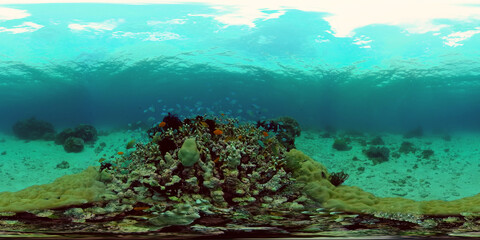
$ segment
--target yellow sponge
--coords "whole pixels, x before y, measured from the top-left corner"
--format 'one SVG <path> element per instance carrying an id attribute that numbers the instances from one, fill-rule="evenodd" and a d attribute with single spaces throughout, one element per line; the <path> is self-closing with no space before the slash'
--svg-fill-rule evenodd
<path id="1" fill-rule="evenodd" d="M 98 168 L 90 167 L 80 173 L 64 176 L 57 179 L 52 183 L 48 184 L 32 186 L 17 192 L 0 192 L 0 212 L 22 212 L 32 210 L 50 209 L 92 202 L 97 201 L 100 195 L 105 192 L 105 185 L 101 182 L 97 180 L 99 176 Z"/>

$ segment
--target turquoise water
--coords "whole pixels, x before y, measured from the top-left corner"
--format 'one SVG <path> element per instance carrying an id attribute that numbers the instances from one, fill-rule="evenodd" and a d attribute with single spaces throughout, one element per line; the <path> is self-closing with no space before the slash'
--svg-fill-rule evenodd
<path id="1" fill-rule="evenodd" d="M 198 115 L 235 118 L 243 122 L 254 122 L 285 116 L 293 117 L 301 126 L 304 135 L 296 139 L 300 150 L 335 171 L 350 170 L 346 185 L 364 184 L 359 186 L 382 197 L 396 196 L 422 200 L 453 200 L 478 194 L 478 150 L 476 146 L 480 124 L 480 6 L 473 1 L 460 0 L 450 2 L 426 1 L 419 3 L 412 1 L 382 3 L 373 1 L 350 2 L 342 5 L 331 3 L 300 1 L 296 3 L 199 1 L 195 3 L 142 4 L 69 3 L 22 4 L 11 1 L 0 6 L 0 157 L 0 171 L 7 186 L 0 189 L 17 190 L 35 184 L 47 183 L 60 176 L 79 172 L 90 165 L 100 166 L 99 157 L 112 158 L 133 152 L 124 148 L 127 142 L 160 123 L 168 113 L 176 114 L 180 119 L 193 118 Z M 24 147 L 14 135 L 12 127 L 17 122 L 31 117 L 51 123 L 57 132 L 83 124 L 96 126 L 100 140 L 85 146 L 81 153 L 69 153 L 71 158 L 64 158 L 64 147 L 42 140 L 36 146 L 27 140 Z M 366 150 L 376 133 L 381 133 L 390 152 L 389 164 L 367 158 Z M 37 172 L 54 169 L 34 179 L 28 179 L 28 173 L 11 174 L 9 169 L 24 169 L 34 171 L 33 163 L 39 155 Z M 412 142 L 417 149 L 400 154 L 398 149 L 404 140 Z M 343 151 L 331 146 L 338 139 L 349 139 Z M 401 137 L 414 129 L 420 129 L 425 136 Z M 430 180 L 443 173 L 447 175 L 441 180 Z M 19 153 L 32 151 L 31 158 Z M 52 160 L 46 157 L 51 150 Z"/>
<path id="2" fill-rule="evenodd" d="M 2 5 L 0 49 L 0 112 L 5 113 L 0 120 L 1 129 L 7 132 L 15 121 L 33 116 L 52 122 L 55 126 L 67 126 L 79 123 L 89 123 L 99 125 L 119 125 L 146 120 L 149 116 L 159 119 L 170 110 L 183 115 L 220 111 L 249 120 L 285 115 L 293 116 L 303 125 L 317 127 L 328 125 L 343 128 L 392 129 L 403 130 L 418 126 L 429 128 L 478 128 L 480 120 L 478 109 L 479 97 L 479 6 L 459 4 L 461 13 L 450 20 L 448 13 L 417 23 L 382 24 L 374 22 L 347 32 L 328 20 L 333 14 L 326 11 L 305 11 L 293 9 L 256 9 L 259 13 L 250 18 L 232 6 L 216 8 L 207 4 L 129 5 L 101 4 Z M 356 23 L 355 16 L 339 16 Z M 143 111 L 153 106 L 156 113 Z"/>

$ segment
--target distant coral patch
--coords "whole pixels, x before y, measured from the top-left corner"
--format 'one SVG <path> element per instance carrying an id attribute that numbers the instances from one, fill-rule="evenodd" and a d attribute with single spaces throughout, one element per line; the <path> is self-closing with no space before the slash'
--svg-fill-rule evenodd
<path id="1" fill-rule="evenodd" d="M 38 120 L 34 117 L 25 120 L 21 120 L 15 123 L 12 128 L 15 136 L 21 139 L 28 140 L 36 140 L 40 139 L 47 140 L 53 140 L 55 133 L 54 126 L 50 123 L 42 120 Z"/>

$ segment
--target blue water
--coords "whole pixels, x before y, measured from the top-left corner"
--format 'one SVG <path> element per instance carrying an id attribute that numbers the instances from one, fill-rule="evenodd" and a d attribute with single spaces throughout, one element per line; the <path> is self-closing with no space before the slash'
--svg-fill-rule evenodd
<path id="1" fill-rule="evenodd" d="M 295 118 L 305 127 L 319 128 L 327 126 L 365 130 L 388 130 L 403 131 L 419 126 L 429 129 L 478 129 L 480 125 L 480 62 L 479 5 L 465 5 L 465 18 L 453 18 L 448 14 L 427 20 L 432 29 L 421 31 L 410 30 L 416 26 L 388 23 L 374 23 L 356 28 L 342 36 L 329 20 L 332 14 L 326 11 L 306 11 L 302 9 L 260 9 L 263 16 L 251 18 L 249 22 L 229 23 L 222 18 L 236 12 L 234 6 L 220 8 L 206 4 L 131 5 L 99 4 L 20 4 L 0 6 L 3 12 L 14 11 L 19 17 L 0 16 L 0 130 L 9 132 L 16 121 L 34 116 L 52 123 L 60 129 L 82 123 L 111 127 L 120 127 L 140 121 L 153 125 L 170 111 L 183 116 L 224 113 L 248 121 L 287 115 Z"/>

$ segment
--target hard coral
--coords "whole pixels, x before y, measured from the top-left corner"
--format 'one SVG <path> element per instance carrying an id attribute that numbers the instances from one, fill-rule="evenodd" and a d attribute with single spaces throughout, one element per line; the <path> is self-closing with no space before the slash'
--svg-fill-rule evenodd
<path id="1" fill-rule="evenodd" d="M 151 142 L 145 144 L 137 143 L 136 149 L 128 155 L 117 156 L 116 161 L 112 161 L 112 166 L 102 167 L 103 172 L 109 173 L 111 180 L 108 184 L 108 189 L 128 203 L 131 209 L 134 205 L 151 206 L 154 217 L 153 224 L 164 226 L 164 216 L 176 215 L 171 206 L 181 204 L 188 212 L 187 216 L 196 216 L 202 212 L 207 212 L 218 208 L 222 209 L 228 207 L 243 208 L 243 211 L 260 211 L 262 205 L 271 202 L 266 196 L 274 199 L 283 198 L 287 201 L 293 201 L 302 194 L 293 181 L 290 173 L 284 169 L 286 148 L 275 138 L 266 139 L 261 130 L 249 124 L 239 125 L 236 119 L 195 117 L 191 119 L 185 119 L 182 124 L 177 130 L 169 129 L 156 133 Z M 223 130 L 223 134 L 218 135 L 211 134 L 211 125 Z"/>

